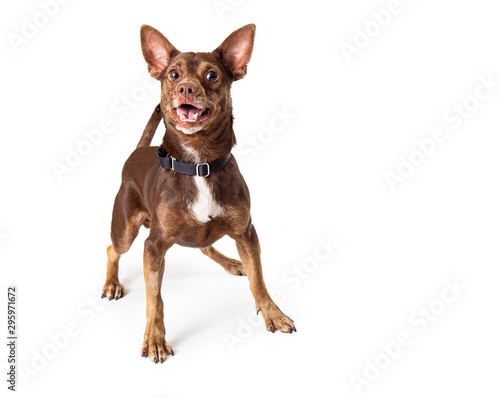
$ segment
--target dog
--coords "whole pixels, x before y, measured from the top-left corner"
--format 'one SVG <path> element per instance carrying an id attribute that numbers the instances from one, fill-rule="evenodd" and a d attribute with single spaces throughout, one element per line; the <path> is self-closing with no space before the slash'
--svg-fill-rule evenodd
<path id="1" fill-rule="evenodd" d="M 142 50 L 150 75 L 161 82 L 161 102 L 154 112 L 135 151 L 130 155 L 123 168 L 121 185 L 114 203 L 111 228 L 111 244 L 107 249 L 107 271 L 102 296 L 110 299 L 120 299 L 125 291 L 118 278 L 119 259 L 130 247 L 142 225 L 151 230 L 146 240 L 143 259 L 147 301 L 147 320 L 141 354 L 156 363 L 165 361 L 168 355 L 175 355 L 172 349 L 166 342 L 161 288 L 167 250 L 175 244 L 199 249 L 233 275 L 247 275 L 257 311 L 262 313 L 268 331 L 297 332 L 293 320 L 286 316 L 273 301 L 265 286 L 261 265 L 259 240 L 251 219 L 249 191 L 231 151 L 236 142 L 234 131 L 230 91 L 232 83 L 246 75 L 254 44 L 255 25 L 249 24 L 233 32 L 213 52 L 180 52 L 157 30 L 147 25 L 142 26 L 140 32 Z M 228 258 L 211 246 L 225 234 L 235 240 L 241 261 Z M 152 147 L 151 142 L 160 119 L 164 120 L 166 130 L 160 147 Z"/>

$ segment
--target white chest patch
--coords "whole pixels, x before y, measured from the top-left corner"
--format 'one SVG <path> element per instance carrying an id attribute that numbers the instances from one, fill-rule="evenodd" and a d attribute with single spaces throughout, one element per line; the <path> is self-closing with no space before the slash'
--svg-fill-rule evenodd
<path id="1" fill-rule="evenodd" d="M 216 202 L 213 196 L 212 191 L 206 181 L 206 178 L 197 176 L 195 176 L 194 180 L 198 190 L 198 195 L 195 201 L 191 206 L 191 211 L 197 220 L 202 223 L 208 223 L 211 219 L 221 215 L 224 213 L 224 209 Z"/>
<path id="2" fill-rule="evenodd" d="M 212 190 L 208 184 L 205 177 L 194 176 L 194 181 L 198 191 L 197 197 L 190 207 L 191 212 L 198 221 L 202 223 L 206 223 L 224 213 L 224 208 L 217 203 L 213 196 Z M 183 145 L 182 146 L 185 150 L 199 162 L 198 153 L 190 147 Z"/>

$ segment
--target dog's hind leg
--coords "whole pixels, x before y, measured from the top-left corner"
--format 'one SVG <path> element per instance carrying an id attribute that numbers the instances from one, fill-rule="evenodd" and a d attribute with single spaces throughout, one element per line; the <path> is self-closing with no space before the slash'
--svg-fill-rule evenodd
<path id="1" fill-rule="evenodd" d="M 201 252 L 222 266 L 225 270 L 231 274 L 236 275 L 246 275 L 245 271 L 241 262 L 237 260 L 227 257 L 221 253 L 212 246 L 201 249 Z"/>
<path id="2" fill-rule="evenodd" d="M 122 297 L 124 292 L 123 286 L 120 283 L 118 277 L 118 263 L 121 255 L 114 249 L 113 245 L 109 245 L 107 249 L 107 257 L 108 255 L 107 266 L 106 281 L 104 286 L 102 290 L 102 298 L 107 297 L 109 300 L 114 299 L 118 299 Z"/>
<path id="3" fill-rule="evenodd" d="M 134 240 L 137 236 L 140 228 L 148 219 L 146 212 L 142 211 L 138 203 L 139 199 L 136 193 L 122 185 L 115 200 L 113 211 L 111 234 L 112 244 L 107 249 L 107 266 L 106 281 L 102 290 L 102 298 L 107 297 L 109 300 L 122 298 L 124 291 L 123 287 L 120 283 L 118 278 L 119 262 L 121 255 L 128 251 Z"/>

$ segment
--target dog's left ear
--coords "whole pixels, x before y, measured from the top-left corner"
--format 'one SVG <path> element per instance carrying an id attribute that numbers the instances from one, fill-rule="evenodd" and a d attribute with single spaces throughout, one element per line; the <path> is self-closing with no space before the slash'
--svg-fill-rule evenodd
<path id="1" fill-rule="evenodd" d="M 167 66 L 170 61 L 179 51 L 170 43 L 166 37 L 162 35 L 159 31 L 147 25 L 142 25 L 140 32 L 142 52 L 145 59 L 148 65 L 148 70 L 153 78 L 158 79 L 163 71 Z"/>
<path id="2" fill-rule="evenodd" d="M 247 65 L 251 57 L 253 48 L 256 26 L 253 24 L 249 24 L 235 31 L 225 39 L 225 40 L 213 53 L 218 54 L 222 59 L 225 66 L 226 66 L 233 76 L 234 80 L 238 80 L 244 77 L 247 72 Z"/>

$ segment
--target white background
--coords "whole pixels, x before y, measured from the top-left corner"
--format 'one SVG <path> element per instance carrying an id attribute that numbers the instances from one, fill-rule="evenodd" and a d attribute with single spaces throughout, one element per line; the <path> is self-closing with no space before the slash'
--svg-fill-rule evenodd
<path id="1" fill-rule="evenodd" d="M 213 1 L 69 1 L 44 22 L 39 2 L 30 0 L 2 5 L 0 167 L 2 179 L 0 230 L 1 282 L 18 285 L 19 362 L 33 373 L 18 378 L 18 397 L 31 397 L 256 398 L 357 398 L 352 376 L 364 378 L 365 364 L 384 357 L 381 347 L 407 331 L 412 341 L 361 392 L 367 398 L 498 397 L 499 313 L 499 172 L 500 86 L 485 100 L 470 99 L 482 79 L 500 80 L 498 5 L 493 0 L 458 1 L 402 0 L 396 13 L 377 36 L 372 11 L 387 10 L 388 1 L 235 1 L 219 16 Z M 167 254 L 163 293 L 167 339 L 177 354 L 160 366 L 140 357 L 145 321 L 145 291 L 142 273 L 142 247 L 148 231 L 143 230 L 129 253 L 122 257 L 120 275 L 128 294 L 117 302 L 96 301 L 95 310 L 90 305 L 103 286 L 112 204 L 119 186 L 122 165 L 135 146 L 154 107 L 159 102 L 159 87 L 140 89 L 147 75 L 139 44 L 139 25 L 147 23 L 162 31 L 177 48 L 186 51 L 212 51 L 230 32 L 250 22 L 257 24 L 256 44 L 246 78 L 233 85 L 235 129 L 242 150 L 234 151 L 252 194 L 252 214 L 261 242 L 265 277 L 269 289 L 283 292 L 282 309 L 296 321 L 298 334 L 268 333 L 262 324 L 248 330 L 240 326 L 255 310 L 246 277 L 232 277 L 198 251 L 174 246 Z M 384 176 L 417 149 L 414 141 L 426 139 L 439 127 L 447 137 L 393 192 Z M 64 163 L 68 151 L 85 141 L 84 130 L 91 130 L 109 118 L 115 128 L 60 181 L 53 169 L 54 162 Z M 20 33 L 26 18 L 32 21 L 37 14 L 44 26 L 15 52 L 8 35 Z M 374 29 L 370 42 L 348 61 L 341 49 L 342 42 L 352 45 L 358 30 L 368 26 Z M 449 108 L 468 100 L 475 109 L 458 127 L 442 118 Z M 422 332 L 415 323 L 415 312 L 431 303 L 441 312 Z M 270 139 L 268 128 L 276 111 L 285 109 L 295 117 Z M 447 305 L 439 301 L 447 279 L 466 287 Z M 318 241 L 331 239 L 339 245 L 325 260 L 313 260 Z M 115 110 L 124 95 L 146 93 L 125 116 Z M 215 246 L 228 255 L 237 256 L 233 243 L 225 238 Z M 68 323 L 78 330 L 71 338 L 61 338 Z M 301 278 L 288 279 L 294 265 L 301 268 Z M 60 336 L 60 348 L 54 351 L 51 334 Z M 232 346 L 227 344 L 228 333 L 242 340 Z M 3 381 L 7 370 L 6 352 L 1 358 Z M 251 150 L 253 139 L 260 149 Z M 160 130 L 153 143 L 160 143 Z"/>

